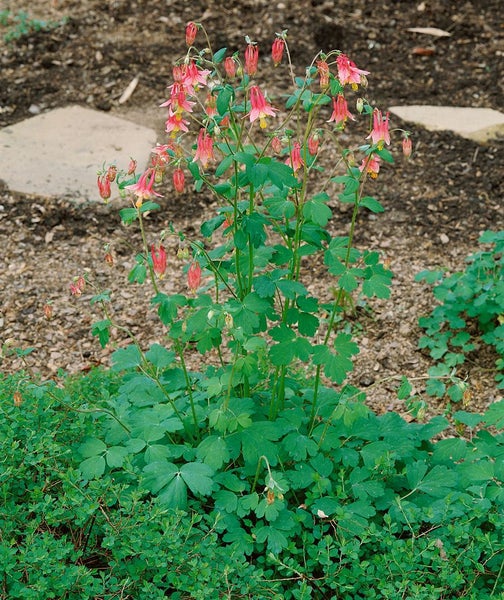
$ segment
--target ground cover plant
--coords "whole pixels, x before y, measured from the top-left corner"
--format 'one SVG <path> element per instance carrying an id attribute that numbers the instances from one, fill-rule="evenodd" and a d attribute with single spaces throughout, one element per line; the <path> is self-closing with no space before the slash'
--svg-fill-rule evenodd
<path id="1" fill-rule="evenodd" d="M 354 303 L 388 297 L 392 274 L 375 251 L 357 249 L 353 242 L 360 210 L 382 213 L 382 206 L 365 188 L 392 159 L 389 117 L 366 102 L 366 73 L 339 51 L 320 54 L 300 77 L 290 65 L 285 32 L 279 33 L 272 47 L 273 60 L 284 65 L 293 87 L 282 108 L 270 101 L 260 80 L 259 46 L 248 39 L 244 55 L 211 50 L 204 28 L 191 22 L 186 31 L 187 55 L 175 68 L 167 102 L 167 143 L 156 147 L 148 169 L 138 174 L 134 162 L 123 171 L 113 164 L 98 175 L 100 194 L 107 200 L 116 181 L 126 201 L 120 215 L 124 223 L 141 228 L 142 242 L 129 281 L 153 285 L 153 302 L 167 341 L 144 349 L 130 332 L 132 344 L 114 351 L 112 370 L 65 382 L 65 388 L 7 378 L 4 383 L 6 437 L 12 450 L 4 460 L 3 590 L 6 597 L 137 597 L 362 598 L 498 597 L 503 591 L 504 544 L 501 531 L 503 514 L 503 404 L 496 404 L 480 418 L 459 413 L 458 420 L 474 429 L 471 441 L 461 437 L 431 442 L 449 423 L 441 416 L 425 424 L 407 423 L 393 411 L 378 417 L 364 404 L 365 394 L 346 382 L 358 347 L 346 318 Z M 172 175 L 175 189 L 182 191 L 191 179 L 196 192 L 206 187 L 220 200 L 217 214 L 201 226 L 201 237 L 191 238 L 170 227 L 150 241 L 144 231 L 145 215 L 158 209 L 155 184 Z M 91 303 L 102 307 L 105 317 L 93 325 L 93 332 L 104 346 L 114 330 L 123 330 L 109 291 L 97 289 L 92 276 L 79 273 L 70 287 L 77 299 L 93 288 Z M 165 294 L 166 239 L 174 235 L 179 242 L 179 259 L 186 264 L 188 293 Z M 334 237 L 329 231 L 329 189 L 337 191 L 339 201 L 351 206 L 348 235 Z M 303 275 L 318 261 L 331 277 L 332 288 L 318 298 L 303 283 Z M 342 143 L 354 120 L 362 124 L 361 142 L 349 148 Z M 339 163 L 324 163 L 324 149 L 338 147 Z M 399 132 L 403 154 L 411 154 L 408 132 Z M 20 441 L 26 450 L 19 478 L 17 457 Z M 43 577 L 27 568 L 34 563 L 43 564 Z M 478 424 L 494 426 L 498 431 L 475 430 Z M 202 51 L 193 44 L 203 38 Z"/>

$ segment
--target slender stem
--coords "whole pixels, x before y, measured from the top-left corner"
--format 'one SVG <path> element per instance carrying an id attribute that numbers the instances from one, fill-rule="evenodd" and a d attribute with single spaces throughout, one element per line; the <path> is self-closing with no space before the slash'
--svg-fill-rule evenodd
<path id="1" fill-rule="evenodd" d="M 200 437 L 194 401 L 192 386 L 187 369 L 183 352 L 180 342 L 177 342 L 175 345 L 177 353 L 179 357 L 182 368 L 184 374 L 184 378 L 186 383 L 186 388 L 188 395 L 191 408 L 192 416 L 195 429 L 196 433 L 196 437 L 199 442 Z"/>
<path id="2" fill-rule="evenodd" d="M 148 267 L 150 277 L 155 293 L 159 293 L 159 287 L 158 289 L 155 273 L 151 261 L 148 259 L 149 253 L 143 220 L 142 215 L 140 208 L 137 208 L 139 226 L 141 235 L 144 254 L 144 257 Z"/>

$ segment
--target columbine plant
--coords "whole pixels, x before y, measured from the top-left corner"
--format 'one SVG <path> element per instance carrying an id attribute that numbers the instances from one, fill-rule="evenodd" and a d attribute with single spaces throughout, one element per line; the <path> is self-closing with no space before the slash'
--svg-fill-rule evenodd
<path id="1" fill-rule="evenodd" d="M 333 467 L 325 455 L 340 445 L 337 423 L 349 424 L 367 412 L 361 391 L 345 383 L 358 347 L 342 324 L 346 309 L 356 296 L 388 298 L 392 273 L 380 263 L 378 252 L 356 249 L 353 242 L 359 210 L 382 212 L 382 204 L 364 192 L 368 181 L 377 177 L 384 163 L 391 163 L 389 119 L 365 100 L 366 72 L 340 51 L 319 54 L 301 77 L 294 74 L 285 32 L 277 35 L 272 47 L 272 62 L 277 66 L 287 59 L 286 76 L 292 80 L 292 90 L 283 106 L 261 78 L 259 45 L 248 39 L 244 52 L 226 56 L 226 48 L 213 52 L 203 26 L 191 22 L 186 29 L 187 53 L 175 66 L 165 103 L 167 141 L 153 150 L 151 163 L 142 174 L 118 172 L 113 166 L 98 175 L 99 190 L 103 198 L 110 198 L 110 183 L 115 181 L 129 205 L 119 211 L 124 224 L 139 223 L 143 246 L 129 280 L 140 283 L 149 278 L 154 291 L 152 302 L 166 331 L 166 348 L 156 344 L 146 351 L 137 342 L 113 354 L 114 369 L 125 372 L 118 402 L 112 406 L 117 418 L 105 422 L 105 440 L 91 439 L 82 447 L 82 472 L 86 478 L 122 468 L 169 507 L 187 508 L 190 498 L 214 495 L 209 510 L 216 510 L 229 541 L 245 541 L 245 549 L 257 543 L 278 552 L 300 529 L 297 506 L 327 519 L 330 505 L 319 501 L 334 494 L 326 480 Z M 201 239 L 189 239 L 180 231 L 181 257 L 185 252 L 189 293 L 167 294 L 163 290 L 167 259 L 162 240 L 148 240 L 144 226 L 144 213 L 159 209 L 162 182 L 171 179 L 178 194 L 192 184 L 195 194 L 205 187 L 220 203 L 215 216 L 201 225 Z M 334 235 L 330 229 L 332 199 L 353 206 L 347 235 Z M 316 267 L 320 274 L 323 297 L 319 298 L 305 286 L 304 275 Z M 112 320 L 107 314 L 93 329 L 104 345 Z M 361 143 L 352 148 L 343 148 L 341 134 L 346 127 Z M 92 300 L 107 307 L 108 293 L 101 293 Z M 207 40 L 202 51 L 194 46 L 198 37 Z M 194 360 L 199 352 L 206 362 Z M 189 366 L 205 364 L 196 371 Z"/>

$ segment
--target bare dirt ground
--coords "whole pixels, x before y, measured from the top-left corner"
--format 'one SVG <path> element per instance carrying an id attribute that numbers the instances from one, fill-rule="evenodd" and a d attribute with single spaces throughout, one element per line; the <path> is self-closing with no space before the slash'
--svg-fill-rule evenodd
<path id="1" fill-rule="evenodd" d="M 12 17 L 25 10 L 31 18 L 62 23 L 47 31 L 31 31 L 7 43 L 2 37 L 16 22 L 0 26 L 0 127 L 13 124 L 37 112 L 75 103 L 140 121 L 157 129 L 162 143 L 164 113 L 156 108 L 165 98 L 173 61 L 184 52 L 184 25 L 189 20 L 202 22 L 215 49 L 225 46 L 232 52 L 245 48 L 245 34 L 260 43 L 262 76 L 267 80 L 270 97 L 281 94 L 287 79 L 269 63 L 269 49 L 275 32 L 288 29 L 292 60 L 301 75 L 318 50 L 342 49 L 362 68 L 370 70 L 368 100 L 381 107 L 407 103 L 504 108 L 504 32 L 500 0 L 390 2 L 386 0 L 299 1 L 231 0 L 225 2 L 65 0 L 23 2 L 16 0 L 1 3 Z M 396 376 L 403 374 L 416 379 L 419 394 L 431 360 L 416 348 L 421 332 L 416 321 L 434 306 L 430 287 L 413 281 L 417 271 L 441 267 L 451 272 L 463 269 L 465 257 L 477 250 L 477 239 L 483 230 L 504 228 L 504 145 L 502 139 L 483 146 L 448 133 L 413 129 L 414 157 L 383 170 L 373 192 L 387 209 L 383 215 L 361 215 L 356 243 L 382 251 L 395 274 L 391 300 L 370 303 L 371 310 L 359 311 L 353 323 L 361 346 L 353 381 L 367 388 L 369 401 L 376 411 L 405 409 L 395 398 Z M 116 204 L 78 207 L 62 199 L 16 195 L 4 187 L 0 189 L 0 341 L 10 347 L 35 348 L 25 362 L 44 377 L 54 377 L 60 368 L 74 373 L 108 362 L 109 350 L 101 350 L 89 327 L 95 318 L 83 301 L 69 298 L 70 279 L 88 268 L 99 285 L 112 290 L 116 314 L 146 344 L 163 338 L 155 316 L 150 312 L 147 292 L 129 285 L 126 280 L 138 238 L 120 224 Z M 168 185 L 163 191 L 162 212 L 150 217 L 147 234 L 153 236 L 170 224 L 193 234 L 212 209 L 210 198 L 190 192 L 176 197 Z M 461 372 L 473 391 L 470 409 L 481 410 L 500 397 L 491 370 L 496 357 L 483 349 L 474 353 Z M 171 275 L 165 279 L 163 292 L 175 291 L 183 286 L 181 266 L 173 256 Z M 348 212 L 334 200 L 334 231 L 344 232 L 348 222 Z M 12 372 L 23 367 L 23 362 L 4 348 L 1 371 Z M 440 38 L 409 32 L 408 27 L 440 27 L 452 35 Z M 138 75 L 141 82 L 125 106 L 117 102 L 129 82 Z M 115 258 L 113 268 L 104 262 L 104 245 L 110 242 Z M 443 412 L 446 402 L 429 400 L 430 412 Z M 314 273 L 311 286 L 329 288 L 331 284 Z M 45 320 L 43 306 L 51 301 L 54 318 Z M 411 125 L 395 121 L 393 125 L 412 130 Z M 113 343 L 124 344 L 119 331 Z"/>

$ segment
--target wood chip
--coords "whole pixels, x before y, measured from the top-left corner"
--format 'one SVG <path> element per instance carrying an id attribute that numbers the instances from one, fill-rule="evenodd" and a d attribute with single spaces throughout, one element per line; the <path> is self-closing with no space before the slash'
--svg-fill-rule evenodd
<path id="1" fill-rule="evenodd" d="M 139 76 L 136 76 L 125 89 L 119 100 L 119 104 L 123 104 L 126 103 L 131 96 L 135 90 L 139 82 Z"/>
<path id="2" fill-rule="evenodd" d="M 411 28 L 407 28 L 407 31 L 410 32 L 423 34 L 430 35 L 436 37 L 451 37 L 452 34 L 444 30 L 438 28 L 432 27 L 413 27 Z"/>

